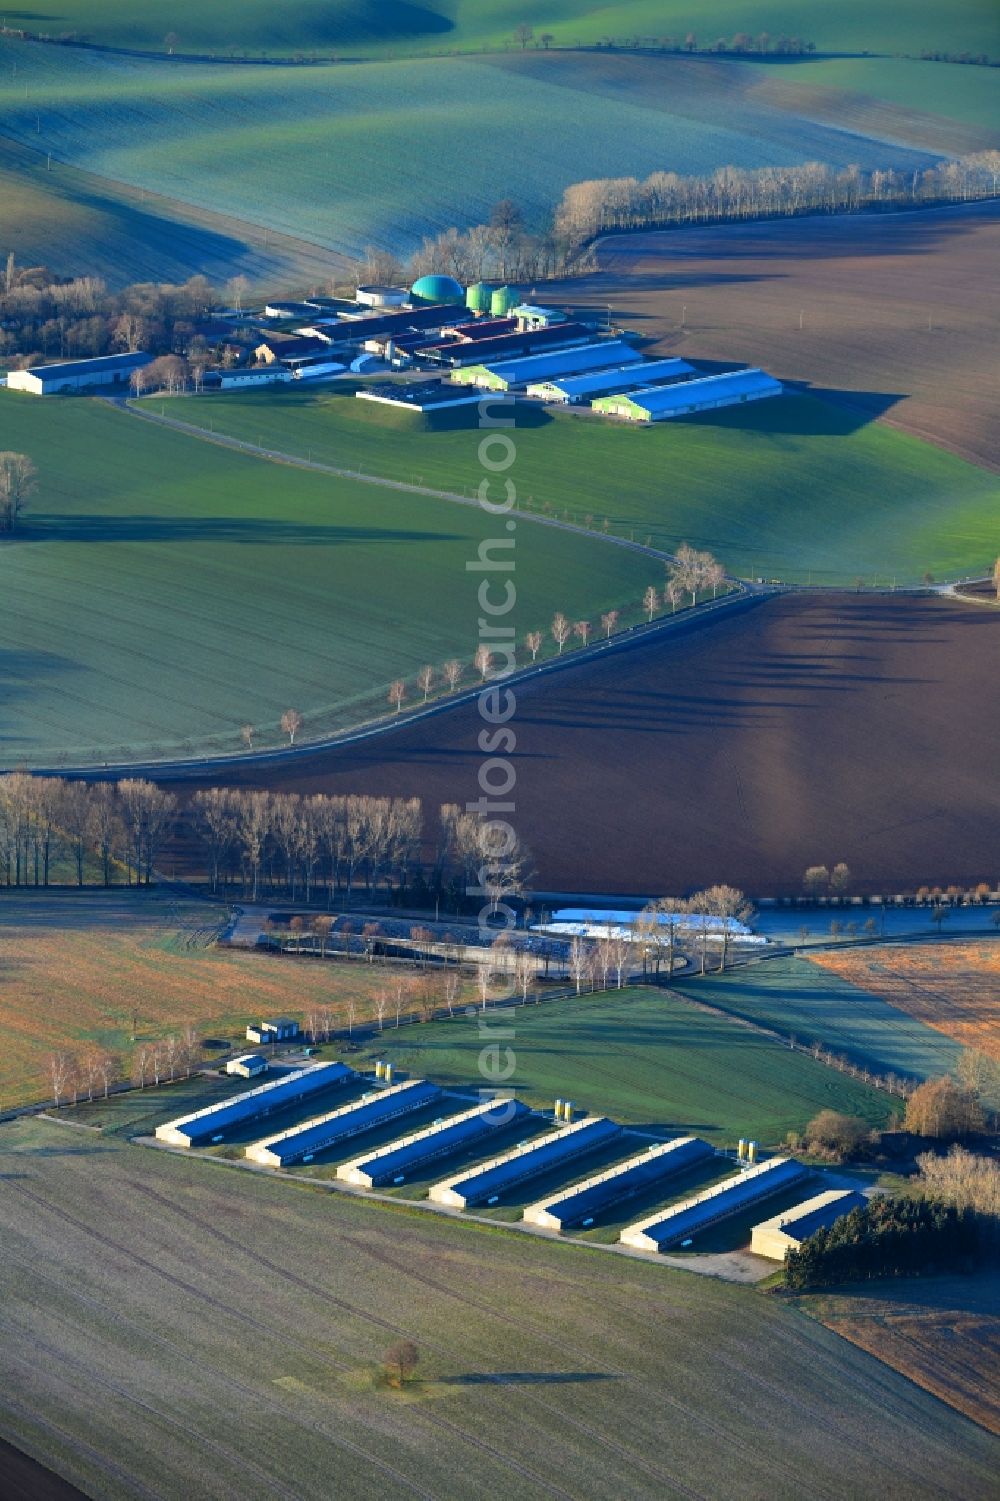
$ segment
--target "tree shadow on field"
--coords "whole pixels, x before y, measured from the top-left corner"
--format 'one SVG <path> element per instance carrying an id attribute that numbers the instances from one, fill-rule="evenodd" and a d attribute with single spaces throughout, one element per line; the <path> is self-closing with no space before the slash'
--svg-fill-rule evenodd
<path id="1" fill-rule="evenodd" d="M 609 1373 L 581 1372 L 528 1372 L 514 1371 L 491 1373 L 465 1373 L 449 1377 L 440 1378 L 441 1384 L 456 1386 L 571 1384 L 581 1384 L 619 1379 Z"/>
<path id="2" fill-rule="evenodd" d="M 35 516 L 31 524 L 22 528 L 19 540 L 57 542 L 159 542 L 178 543 L 201 542 L 264 546 L 333 546 L 378 543 L 438 543 L 464 540 L 457 534 L 405 529 L 309 524 L 238 517 L 174 518 L 142 515 L 119 517 L 44 514 Z"/>

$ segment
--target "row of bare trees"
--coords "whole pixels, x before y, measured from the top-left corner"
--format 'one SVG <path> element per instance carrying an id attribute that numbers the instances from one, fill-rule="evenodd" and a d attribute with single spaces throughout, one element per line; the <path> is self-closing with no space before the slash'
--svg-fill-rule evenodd
<path id="1" fill-rule="evenodd" d="M 507 197 L 494 204 L 487 221 L 462 230 L 452 227 L 423 241 L 421 248 L 404 264 L 390 253 L 371 246 L 353 266 L 353 281 L 400 284 L 425 274 L 445 272 L 466 285 L 482 280 L 531 282 L 564 273 L 568 269 L 565 252 L 550 228 L 536 232 L 527 227 L 520 207 Z"/>
<path id="2" fill-rule="evenodd" d="M 221 893 L 237 884 L 251 900 L 280 893 L 308 903 L 325 890 L 328 902 L 362 889 L 372 899 L 378 889 L 406 888 L 418 873 L 425 889 L 483 890 L 494 901 L 522 891 L 530 874 L 530 854 L 518 840 L 501 854 L 491 843 L 495 826 L 456 804 L 443 804 L 431 850 L 426 849 L 421 799 L 355 795 L 303 795 L 218 787 L 198 790 L 180 820 L 176 796 L 141 778 L 91 783 L 17 772 L 0 776 L 0 884 L 45 887 L 70 868 L 79 887 L 91 882 L 149 884 L 166 841 L 181 827 L 200 851 L 211 890 Z"/>
<path id="3" fill-rule="evenodd" d="M 150 884 L 158 855 L 174 824 L 178 799 L 149 781 L 130 777 L 115 783 L 87 783 L 15 772 L 0 776 L 0 881 L 9 886 L 48 886 L 56 865 L 71 864 L 77 884 L 83 887 L 95 862 L 105 886 L 122 877 L 127 884 Z"/>
<path id="4" fill-rule="evenodd" d="M 674 560 L 667 566 L 667 576 L 662 591 L 654 584 L 646 588 L 641 604 L 649 622 L 659 609 L 669 606 L 672 614 L 686 599 L 693 607 L 701 596 L 710 590 L 714 599 L 727 580 L 725 568 L 709 553 L 682 543 Z M 457 690 L 466 669 L 459 658 L 451 658 L 440 668 L 426 663 L 415 676 L 421 704 L 426 704 L 432 692 L 443 686 L 451 693 Z M 555 611 L 548 631 L 559 655 L 574 637 L 584 648 L 596 631 L 591 619 L 571 620 L 563 611 Z M 498 654 L 482 642 L 477 648 L 472 663 L 481 684 L 493 675 Z M 410 690 L 407 680 L 399 678 L 389 685 L 387 701 L 399 712 L 408 699 Z M 534 664 L 546 641 L 546 633 L 537 629 L 526 632 L 522 647 Z M 606 640 L 617 630 L 621 617 L 621 610 L 611 609 L 600 613 L 600 630 Z M 505 669 L 517 661 L 517 648 L 513 645 L 504 649 L 503 664 Z"/>
<path id="5" fill-rule="evenodd" d="M 863 170 L 856 165 L 838 169 L 816 161 L 797 166 L 748 169 L 726 166 L 704 175 L 682 175 L 669 171 L 657 171 L 644 180 L 631 177 L 586 180 L 567 187 L 555 214 L 555 241 L 566 246 L 581 245 L 606 232 L 681 223 L 741 220 L 822 212 L 855 212 L 864 208 L 976 199 L 995 196 L 1000 188 L 1000 151 L 988 150 L 949 160 L 922 171 L 908 172 L 892 168 Z"/>
<path id="6" fill-rule="evenodd" d="M 481 888 L 496 901 L 522 890 L 530 872 L 529 852 L 517 840 L 500 861 L 490 845 L 491 825 L 456 804 L 442 805 L 432 853 L 422 860 L 425 847 L 423 808 L 420 799 L 354 795 L 301 795 L 212 787 L 198 792 L 193 800 L 194 831 L 205 854 L 212 889 L 217 891 L 238 881 L 251 900 L 280 891 L 309 902 L 324 889 L 330 906 L 340 895 L 348 900 L 359 887 L 371 900 L 381 885 L 388 895 L 394 887 L 405 890 L 418 872 L 429 890 Z"/>
<path id="7" fill-rule="evenodd" d="M 339 890 L 350 894 L 359 878 L 370 898 L 380 883 L 406 885 L 421 848 L 423 820 L 421 800 L 360 795 L 298 795 L 255 790 L 211 788 L 198 791 L 193 800 L 194 830 L 206 855 L 211 886 L 216 891 L 238 879 L 252 901 L 266 892 L 286 891 L 292 900 L 312 901 L 315 890 L 325 887 L 331 903 Z"/>
<path id="8" fill-rule="evenodd" d="M 108 1096 L 116 1085 L 129 1081 L 141 1088 L 192 1075 L 201 1060 L 201 1040 L 196 1029 L 189 1025 L 158 1040 L 146 1040 L 135 1043 L 131 1057 L 93 1044 L 75 1050 L 57 1049 L 48 1055 L 48 1077 L 54 1103 L 58 1106 Z"/>

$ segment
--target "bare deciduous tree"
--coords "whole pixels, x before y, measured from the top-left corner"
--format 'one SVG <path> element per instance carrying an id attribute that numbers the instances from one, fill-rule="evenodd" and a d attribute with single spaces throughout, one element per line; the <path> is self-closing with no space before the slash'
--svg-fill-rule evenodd
<path id="1" fill-rule="evenodd" d="M 280 723 L 282 731 L 288 736 L 290 745 L 294 744 L 295 736 L 301 728 L 304 719 L 298 710 L 290 708 L 283 712 Z"/>
<path id="2" fill-rule="evenodd" d="M 525 645 L 530 652 L 533 663 L 537 658 L 538 653 L 541 648 L 543 641 L 543 637 L 540 631 L 535 630 L 527 633 L 525 637 Z"/>
<path id="3" fill-rule="evenodd" d="M 454 691 L 462 676 L 463 668 L 461 661 L 453 658 L 444 663 L 442 670 L 443 675 L 450 691 Z"/>
<path id="4" fill-rule="evenodd" d="M 406 685 L 403 680 L 394 680 L 390 685 L 387 695 L 389 703 L 395 706 L 396 712 L 399 713 L 407 695 Z"/>
<path id="5" fill-rule="evenodd" d="M 68 1090 L 74 1070 L 74 1062 L 71 1054 L 63 1050 L 57 1050 L 50 1054 L 48 1060 L 48 1069 L 50 1085 L 55 1106 L 61 1105 L 62 1101 Z"/>
<path id="6" fill-rule="evenodd" d="M 37 487 L 37 469 L 28 455 L 13 451 L 2 451 L 0 455 L 0 532 L 12 533 L 15 529 L 20 516 Z"/>
<path id="7" fill-rule="evenodd" d="M 749 924 L 754 914 L 753 906 L 743 892 L 729 885 L 717 884 L 698 894 L 697 900 L 702 901 L 708 914 L 719 919 L 721 924 L 721 934 L 720 971 L 726 967 L 734 924 Z"/>
<path id="8" fill-rule="evenodd" d="M 643 597 L 643 605 L 647 613 L 647 618 L 650 623 L 653 616 L 660 603 L 660 596 L 655 586 L 649 585 L 646 590 Z"/>
<path id="9" fill-rule="evenodd" d="M 486 644 L 480 644 L 477 648 L 474 659 L 474 666 L 480 674 L 481 681 L 485 681 L 491 670 L 494 656 L 493 652 Z"/>
<path id="10" fill-rule="evenodd" d="M 579 638 L 584 647 L 588 644 L 589 637 L 591 630 L 591 622 L 587 620 L 582 620 L 575 623 L 573 627 L 574 634 Z"/>
<path id="11" fill-rule="evenodd" d="M 557 612 L 553 618 L 551 629 L 551 633 L 557 645 L 559 654 L 561 654 L 571 632 L 571 626 L 566 616 L 561 612 Z"/>
<path id="12" fill-rule="evenodd" d="M 406 1381 L 411 1378 L 419 1363 L 419 1352 L 415 1343 L 404 1339 L 393 1343 L 385 1353 L 383 1364 L 387 1380 L 395 1387 L 401 1388 Z"/>
<path id="13" fill-rule="evenodd" d="M 601 623 L 606 633 L 606 639 L 610 639 L 610 637 L 617 625 L 619 617 L 619 611 L 613 609 L 602 614 L 601 619 Z"/>
<path id="14" fill-rule="evenodd" d="M 429 665 L 425 665 L 420 670 L 417 676 L 417 683 L 423 693 L 423 702 L 426 703 L 428 699 L 430 691 L 434 684 L 436 679 L 436 675 L 433 667 Z"/>
<path id="15" fill-rule="evenodd" d="M 589 945 L 586 940 L 579 936 L 573 936 L 569 947 L 568 962 L 570 977 L 575 987 L 576 994 L 580 996 L 583 986 L 592 975 L 592 957 Z"/>

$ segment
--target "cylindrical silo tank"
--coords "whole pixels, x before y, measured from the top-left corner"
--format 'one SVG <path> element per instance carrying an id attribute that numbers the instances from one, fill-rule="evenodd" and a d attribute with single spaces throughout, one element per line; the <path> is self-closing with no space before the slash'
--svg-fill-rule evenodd
<path id="1" fill-rule="evenodd" d="M 554 1119 L 559 1120 L 562 1116 L 563 1102 L 561 1098 L 556 1098 L 554 1106 Z"/>
<path id="2" fill-rule="evenodd" d="M 393 1064 L 388 1062 L 384 1065 L 383 1076 L 387 1083 L 391 1083 L 393 1079 Z"/>
<path id="3" fill-rule="evenodd" d="M 490 312 L 492 291 L 483 281 L 468 286 L 466 294 L 466 305 L 469 310 L 478 314 Z"/>
<path id="4" fill-rule="evenodd" d="M 573 1102 L 569 1100 L 563 1101 L 563 1110 L 562 1119 L 566 1122 L 572 1122 L 574 1109 Z"/>
<path id="5" fill-rule="evenodd" d="M 740 1138 L 738 1144 L 738 1159 L 742 1161 L 746 1159 L 747 1146 L 747 1142 L 745 1138 Z"/>
<path id="6" fill-rule="evenodd" d="M 375 1062 L 375 1076 L 376 1080 L 381 1080 L 383 1077 L 385 1064 L 380 1060 Z"/>
<path id="7" fill-rule="evenodd" d="M 505 318 L 518 303 L 519 299 L 515 290 L 507 285 L 493 291 L 490 301 L 490 312 L 493 317 Z"/>
<path id="8" fill-rule="evenodd" d="M 750 1140 L 747 1145 L 747 1161 L 752 1164 L 757 1162 L 758 1148 L 758 1144 L 755 1140 Z"/>

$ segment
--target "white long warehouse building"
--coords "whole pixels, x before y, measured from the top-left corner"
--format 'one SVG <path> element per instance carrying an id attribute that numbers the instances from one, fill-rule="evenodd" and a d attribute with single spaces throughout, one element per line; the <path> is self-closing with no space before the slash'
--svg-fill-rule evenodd
<path id="1" fill-rule="evenodd" d="M 704 377 L 674 385 L 611 395 L 594 400 L 593 409 L 597 412 L 635 422 L 651 422 L 689 415 L 782 395 L 783 388 L 780 382 L 760 369 L 747 369 Z"/>
<path id="2" fill-rule="evenodd" d="M 614 367 L 621 368 L 638 358 L 633 347 L 622 339 L 589 343 L 574 347 L 471 365 L 450 372 L 452 382 L 475 385 L 487 389 L 506 391 L 544 380 L 571 376 Z"/>
<path id="3" fill-rule="evenodd" d="M 554 403 L 573 404 L 588 402 L 611 393 L 623 393 L 689 377 L 695 374 L 695 368 L 683 359 L 676 357 L 653 361 L 640 361 L 612 369 L 532 383 L 526 387 L 527 396 Z"/>

